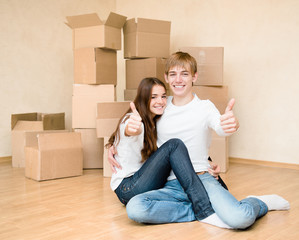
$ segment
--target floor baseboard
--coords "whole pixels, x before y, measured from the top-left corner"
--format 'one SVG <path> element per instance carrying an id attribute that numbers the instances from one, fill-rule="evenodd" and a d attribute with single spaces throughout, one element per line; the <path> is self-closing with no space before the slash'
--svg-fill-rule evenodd
<path id="1" fill-rule="evenodd" d="M 272 162 L 268 161 L 254 160 L 250 159 L 236 158 L 230 157 L 229 160 L 230 163 L 236 163 L 247 164 L 263 166 L 274 167 L 281 168 L 285 168 L 290 169 L 299 170 L 299 164 L 292 164 L 286 163 Z"/>

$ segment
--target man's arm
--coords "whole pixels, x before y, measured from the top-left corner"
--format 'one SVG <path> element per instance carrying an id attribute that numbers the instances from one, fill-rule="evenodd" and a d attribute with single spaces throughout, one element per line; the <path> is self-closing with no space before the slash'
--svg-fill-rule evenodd
<path id="1" fill-rule="evenodd" d="M 113 146 L 109 147 L 108 152 L 108 161 L 110 165 L 112 172 L 115 173 L 117 172 L 115 168 L 121 169 L 122 168 L 120 164 L 118 163 L 114 157 L 114 154 L 116 154 L 116 151 L 114 146 L 112 145 Z"/>

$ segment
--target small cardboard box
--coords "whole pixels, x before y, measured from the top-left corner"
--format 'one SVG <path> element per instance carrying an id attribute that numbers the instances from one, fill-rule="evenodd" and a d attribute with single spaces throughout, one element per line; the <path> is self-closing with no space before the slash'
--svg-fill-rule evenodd
<path id="1" fill-rule="evenodd" d="M 73 31 L 73 49 L 83 48 L 87 47 L 96 48 L 105 48 L 117 50 L 121 50 L 121 29 L 125 23 L 127 17 L 111 12 L 105 23 L 100 19 L 96 13 L 86 14 L 74 16 L 66 16 L 67 24 Z"/>
<path id="2" fill-rule="evenodd" d="M 193 86 L 192 89 L 193 93 L 195 93 L 200 99 L 204 100 L 208 99 L 212 102 L 213 102 L 221 114 L 223 114 L 227 105 L 229 100 L 228 97 L 228 88 L 227 86 L 217 87 L 197 86 Z"/>
<path id="3" fill-rule="evenodd" d="M 213 162 L 217 163 L 220 166 L 221 172 L 227 172 L 229 168 L 228 146 L 228 137 L 222 137 L 218 136 L 215 132 L 213 132 L 212 137 L 210 148 L 209 150 L 209 154 Z"/>
<path id="4" fill-rule="evenodd" d="M 77 84 L 73 84 L 72 108 L 72 128 L 96 128 L 96 120 L 97 102 L 110 102 L 115 100 L 115 89 L 114 85 L 95 85 Z"/>
<path id="5" fill-rule="evenodd" d="M 81 138 L 83 150 L 83 168 L 86 169 L 103 168 L 103 164 L 104 144 L 104 139 L 102 138 L 97 138 L 96 133 L 96 129 L 94 128 L 90 128 L 92 129 L 74 129 L 75 132 L 77 132 L 81 133 Z"/>
<path id="6" fill-rule="evenodd" d="M 35 141 L 31 140 L 29 145 L 25 147 L 25 157 L 26 163 L 25 172 L 25 176 L 34 180 L 38 181 L 61 178 L 82 175 L 83 171 L 83 153 L 81 141 L 81 137 L 80 133 L 70 132 L 64 133 L 44 133 L 38 134 Z"/>
<path id="7" fill-rule="evenodd" d="M 74 83 L 81 84 L 108 84 L 117 85 L 117 55 L 115 50 L 104 49 L 96 48 L 82 48 L 74 50 Z"/>
<path id="8" fill-rule="evenodd" d="M 65 113 L 58 113 L 50 114 L 38 113 L 37 112 L 33 113 L 11 114 L 11 132 L 12 154 L 12 167 L 25 167 L 25 157 L 24 148 L 26 143 L 25 134 L 26 132 L 31 131 L 57 130 L 65 130 Z"/>
<path id="9" fill-rule="evenodd" d="M 217 86 L 223 86 L 223 69 L 224 47 L 182 47 L 179 51 L 187 52 L 196 59 L 197 62 L 198 78 L 194 85 Z"/>
<path id="10" fill-rule="evenodd" d="M 125 89 L 124 92 L 124 100 L 127 101 L 133 101 L 135 98 L 137 94 L 137 89 Z M 168 97 L 171 93 L 172 92 L 168 89 L 166 89 L 166 94 Z"/>
<path id="11" fill-rule="evenodd" d="M 122 116 L 130 107 L 130 103 L 129 101 L 127 101 L 122 102 L 115 102 L 97 103 L 97 118 L 96 123 L 97 133 L 97 137 L 101 138 L 106 137 L 110 137 L 112 133 L 116 130 L 116 127 L 119 121 Z"/>
<path id="12" fill-rule="evenodd" d="M 167 89 L 168 88 L 168 84 L 166 83 L 164 79 L 164 75 L 166 59 L 160 58 L 148 58 L 146 59 L 138 59 L 126 60 L 126 88 L 129 89 L 137 89 L 141 80 L 147 77 L 155 77 L 162 81 L 165 85 Z"/>
<path id="13" fill-rule="evenodd" d="M 170 36 L 171 22 L 167 21 L 148 19 L 140 18 L 127 20 L 124 26 L 124 58 L 140 58 L 155 57 L 168 58 L 170 53 Z"/>

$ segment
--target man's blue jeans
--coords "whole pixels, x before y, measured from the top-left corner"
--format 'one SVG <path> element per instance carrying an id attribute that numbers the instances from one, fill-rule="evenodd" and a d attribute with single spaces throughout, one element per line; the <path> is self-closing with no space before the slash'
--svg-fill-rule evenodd
<path id="1" fill-rule="evenodd" d="M 186 196 L 191 200 L 190 207 L 193 213 L 193 217 L 199 220 L 203 219 L 214 213 L 214 211 L 209 200 L 207 193 L 201 181 L 195 172 L 189 157 L 188 151 L 184 143 L 179 139 L 171 139 L 166 142 L 146 160 L 142 167 L 132 176 L 124 179 L 115 191 L 120 201 L 125 204 L 133 197 L 138 194 L 164 187 L 171 170 L 172 169 L 177 178 L 187 195 Z"/>
<path id="2" fill-rule="evenodd" d="M 192 209 L 191 203 L 184 191 L 177 180 L 172 180 L 167 182 L 164 188 L 144 193 L 136 196 L 131 199 L 127 205 L 127 213 L 130 219 L 138 222 L 147 223 L 157 223 L 184 222 L 197 220 L 196 219 Z M 233 228 L 240 229 L 245 229 L 254 223 L 256 219 L 266 214 L 268 209 L 265 203 L 256 198 L 249 198 L 239 201 L 229 192 L 221 186 L 219 182 L 214 177 L 207 173 L 198 176 L 202 182 L 209 196 L 213 208 L 218 216 L 227 224 Z"/>

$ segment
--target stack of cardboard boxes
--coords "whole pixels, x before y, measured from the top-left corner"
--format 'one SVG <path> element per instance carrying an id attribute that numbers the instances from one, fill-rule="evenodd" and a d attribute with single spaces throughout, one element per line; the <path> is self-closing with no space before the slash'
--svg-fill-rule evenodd
<path id="1" fill-rule="evenodd" d="M 67 16 L 67 24 L 73 31 L 74 72 L 74 80 L 72 102 L 72 127 L 75 132 L 80 132 L 82 141 L 84 157 L 83 168 L 102 168 L 103 164 L 104 142 L 103 138 L 97 138 L 96 129 L 97 102 L 112 102 L 116 100 L 115 89 L 117 82 L 117 50 L 121 50 L 121 30 L 127 17 L 111 12 L 105 22 L 100 19 L 96 13 L 73 16 Z"/>
<path id="2" fill-rule="evenodd" d="M 200 99 L 207 99 L 211 100 L 222 114 L 224 113 L 226 106 L 228 102 L 228 87 L 223 85 L 223 69 L 224 47 L 183 47 L 178 50 L 185 52 L 187 52 L 196 59 L 197 63 L 198 77 L 197 81 L 193 84 L 193 92 L 197 94 Z M 222 172 L 226 172 L 229 166 L 228 155 L 228 138 L 219 136 L 215 133 L 213 133 L 212 138 L 210 149 L 210 155 L 213 161 L 219 164 Z"/>
<path id="3" fill-rule="evenodd" d="M 164 81 L 164 71 L 166 58 L 168 58 L 170 53 L 170 36 L 171 22 L 167 21 L 139 18 L 138 18 L 136 19 L 131 19 L 126 22 L 124 26 L 124 57 L 126 60 L 126 88 L 124 91 L 124 99 L 128 101 L 133 101 L 136 95 L 138 86 L 141 80 L 146 77 L 156 77 L 163 81 Z"/>

